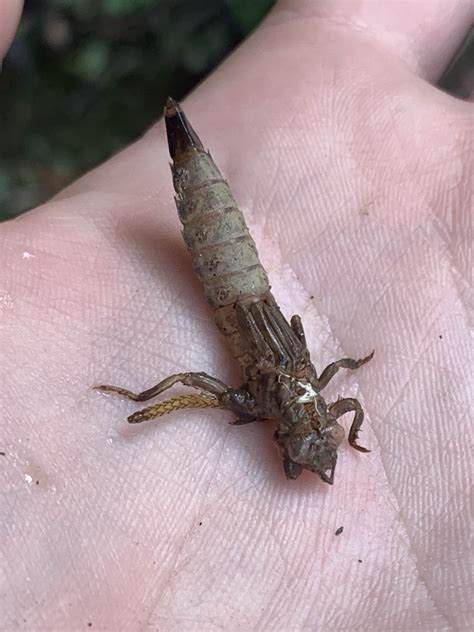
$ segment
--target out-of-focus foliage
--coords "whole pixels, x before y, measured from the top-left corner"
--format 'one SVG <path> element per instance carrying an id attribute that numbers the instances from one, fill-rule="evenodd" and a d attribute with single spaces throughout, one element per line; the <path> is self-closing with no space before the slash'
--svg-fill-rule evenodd
<path id="1" fill-rule="evenodd" d="M 0 219 L 6 219 L 46 199 L 77 176 L 100 162 L 140 135 L 160 115 L 167 94 L 181 98 L 254 28 L 273 4 L 273 0 L 31 0 L 26 5 L 19 30 L 5 61 L 0 83 L 0 103 L 3 111 L 0 164 Z"/>

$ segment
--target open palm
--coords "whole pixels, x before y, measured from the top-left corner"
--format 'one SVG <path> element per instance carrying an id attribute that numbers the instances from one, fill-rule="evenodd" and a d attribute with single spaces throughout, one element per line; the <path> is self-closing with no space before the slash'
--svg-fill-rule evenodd
<path id="1" fill-rule="evenodd" d="M 365 456 L 342 444 L 333 488 L 306 471 L 297 481 L 286 481 L 269 425 L 228 426 L 231 416 L 220 410 L 188 411 L 132 428 L 123 420 L 138 406 L 91 391 L 93 383 L 114 383 L 140 391 L 175 371 L 205 371 L 237 386 L 240 378 L 206 307 L 180 237 L 162 121 L 129 148 L 33 212 L 1 226 L 0 332 L 2 349 L 1 390 L 2 558 L 1 629 L 79 630 L 91 623 L 95 629 L 225 630 L 458 630 L 469 624 L 469 562 L 467 554 L 469 460 L 468 456 L 469 364 L 467 311 L 474 132 L 472 104 L 460 102 L 429 85 L 448 61 L 470 19 L 470 3 L 458 1 L 447 11 L 440 1 L 415 3 L 348 2 L 333 10 L 330 2 L 282 2 L 255 34 L 185 102 L 187 114 L 228 181 L 246 217 L 284 314 L 300 313 L 317 370 L 342 356 L 361 357 L 376 348 L 375 359 L 355 373 L 339 375 L 328 388 L 327 400 L 356 395 L 367 410 L 360 442 L 373 450 Z"/>

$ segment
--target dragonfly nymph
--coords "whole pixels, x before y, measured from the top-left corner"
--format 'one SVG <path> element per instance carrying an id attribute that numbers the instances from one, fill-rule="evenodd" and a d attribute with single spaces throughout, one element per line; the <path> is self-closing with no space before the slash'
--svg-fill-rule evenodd
<path id="1" fill-rule="evenodd" d="M 344 431 L 338 420 L 345 413 L 354 412 L 348 443 L 359 452 L 369 452 L 358 443 L 358 436 L 365 414 L 358 400 L 345 397 L 327 405 L 321 393 L 340 368 L 357 369 L 372 358 L 374 352 L 361 359 L 343 358 L 327 366 L 319 376 L 311 362 L 301 318 L 297 315 L 286 321 L 272 294 L 267 275 L 260 262 L 254 241 L 227 184 L 177 102 L 169 98 L 164 111 L 177 209 L 183 228 L 184 241 L 192 257 L 194 270 L 203 284 L 205 298 L 214 311 L 217 327 L 226 339 L 231 353 L 242 369 L 242 385 L 235 388 L 203 372 L 175 373 L 139 394 L 120 387 L 104 385 L 95 387 L 99 391 L 118 394 L 138 402 L 148 401 L 179 383 L 198 390 L 197 394 L 182 395 L 163 401 L 132 414 L 127 421 L 137 423 L 185 408 L 218 407 L 232 412 L 238 418 L 232 423 L 243 424 L 259 421 L 272 421 L 276 427 L 274 437 L 280 449 L 286 477 L 294 480 L 306 469 L 318 474 L 325 483 L 333 484 L 338 448 L 344 438 Z"/>

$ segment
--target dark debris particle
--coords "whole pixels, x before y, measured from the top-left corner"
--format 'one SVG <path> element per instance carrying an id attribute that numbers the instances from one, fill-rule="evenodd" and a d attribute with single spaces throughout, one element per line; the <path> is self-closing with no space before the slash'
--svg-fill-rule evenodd
<path id="1" fill-rule="evenodd" d="M 199 526 L 202 526 L 203 523 L 201 522 L 203 521 L 199 522 Z"/>
<path id="2" fill-rule="evenodd" d="M 360 559 L 358 559 L 358 563 L 362 563 L 362 560 Z"/>
<path id="3" fill-rule="evenodd" d="M 0 456 L 6 456 L 6 453 L 2 451 L 0 451 Z"/>
<path id="4" fill-rule="evenodd" d="M 38 480 L 36 480 L 36 485 L 39 485 L 40 481 Z"/>
<path id="5" fill-rule="evenodd" d="M 310 300 L 314 299 L 314 295 L 312 295 L 308 298 L 310 298 Z"/>
<path id="6" fill-rule="evenodd" d="M 341 534 L 342 534 L 343 530 L 343 526 L 339 527 L 335 532 L 336 537 L 337 536 Z"/>
<path id="7" fill-rule="evenodd" d="M 439 338 L 439 339 L 443 339 L 443 337 L 440 333 Z"/>
<path id="8" fill-rule="evenodd" d="M 92 622 L 88 622 L 87 625 L 88 627 L 92 627 Z"/>

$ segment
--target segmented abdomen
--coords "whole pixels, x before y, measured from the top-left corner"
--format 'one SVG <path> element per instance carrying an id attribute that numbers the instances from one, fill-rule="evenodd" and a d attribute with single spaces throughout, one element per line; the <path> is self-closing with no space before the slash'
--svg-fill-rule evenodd
<path id="1" fill-rule="evenodd" d="M 228 337 L 233 355 L 246 365 L 243 357 L 244 345 L 238 334 L 234 307 L 237 302 L 263 297 L 270 289 L 267 275 L 260 262 L 254 241 L 250 235 L 242 213 L 238 208 L 229 188 L 209 154 L 203 151 L 197 151 L 188 158 L 172 166 L 174 185 L 179 216 L 184 228 L 183 235 L 186 245 L 192 256 L 194 271 L 203 283 L 205 298 L 215 311 L 216 322 L 221 332 Z"/>

